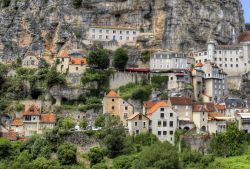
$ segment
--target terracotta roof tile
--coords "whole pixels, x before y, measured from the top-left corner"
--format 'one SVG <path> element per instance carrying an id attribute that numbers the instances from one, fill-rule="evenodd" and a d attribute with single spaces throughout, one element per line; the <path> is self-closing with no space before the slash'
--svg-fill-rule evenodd
<path id="1" fill-rule="evenodd" d="M 148 118 L 148 117 L 140 113 L 135 113 L 131 115 L 127 120 L 131 120 L 135 118 L 136 117 L 141 114 L 143 116 L 147 118 Z"/>
<path id="2" fill-rule="evenodd" d="M 77 65 L 86 65 L 87 63 L 87 62 L 86 58 L 70 58 L 70 64 Z"/>
<path id="3" fill-rule="evenodd" d="M 147 115 L 151 115 L 152 114 L 161 107 L 168 107 L 168 105 L 166 101 L 159 101 L 158 103 L 157 101 L 157 105 L 156 103 L 152 108 L 151 107 L 147 113 Z"/>
<path id="4" fill-rule="evenodd" d="M 11 124 L 11 126 L 22 126 L 23 124 L 23 120 L 20 118 L 17 118 L 13 119 L 13 120 Z"/>
<path id="5" fill-rule="evenodd" d="M 36 116 L 40 116 L 40 108 L 39 110 L 38 106 L 35 106 L 34 104 L 32 105 L 31 106 L 27 111 L 23 112 L 24 113 L 21 115 L 25 116 L 23 115 Z"/>
<path id="6" fill-rule="evenodd" d="M 68 58 L 69 56 L 67 51 L 66 50 L 62 50 L 59 54 L 58 57 L 63 58 Z"/>
<path id="7" fill-rule="evenodd" d="M 144 107 L 148 109 L 152 108 L 156 103 L 157 105 L 157 102 L 155 101 L 146 101 L 144 102 L 143 103 Z"/>
<path id="8" fill-rule="evenodd" d="M 42 114 L 41 117 L 41 122 L 44 123 L 56 123 L 56 115 L 51 113 L 47 114 Z"/>
<path id="9" fill-rule="evenodd" d="M 193 112 L 214 112 L 215 110 L 215 108 L 214 103 L 193 103 Z"/>
<path id="10" fill-rule="evenodd" d="M 170 101 L 172 105 L 192 105 L 192 99 L 188 97 L 170 97 Z"/>
<path id="11" fill-rule="evenodd" d="M 194 66 L 197 67 L 203 67 L 203 64 L 202 63 L 198 63 Z"/>
<path id="12" fill-rule="evenodd" d="M 114 91 L 112 90 L 105 96 L 110 97 L 119 97 L 119 95 Z"/>

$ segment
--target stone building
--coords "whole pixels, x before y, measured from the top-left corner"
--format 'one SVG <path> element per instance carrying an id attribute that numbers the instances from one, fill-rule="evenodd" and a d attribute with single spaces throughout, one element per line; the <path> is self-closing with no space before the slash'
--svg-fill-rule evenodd
<path id="1" fill-rule="evenodd" d="M 150 120 L 150 130 L 152 133 L 153 134 L 157 136 L 160 141 L 167 141 L 171 143 L 172 144 L 174 144 L 174 134 L 176 130 L 178 127 L 178 116 L 176 112 L 171 109 L 171 107 L 169 107 L 166 101 L 159 101 L 147 111 L 147 116 Z"/>
<path id="2" fill-rule="evenodd" d="M 191 66 L 189 62 L 188 64 L 188 60 L 186 55 L 182 53 L 177 53 L 165 51 L 160 51 L 162 52 L 157 52 L 151 55 L 150 60 L 150 71 L 153 72 L 164 72 L 169 71 L 173 69 L 189 69 Z"/>
<path id="3" fill-rule="evenodd" d="M 34 55 L 29 55 L 25 56 L 22 60 L 22 67 L 27 68 L 38 69 L 40 65 L 40 60 L 41 62 L 40 58 Z"/>
<path id="4" fill-rule="evenodd" d="M 205 72 L 201 69 L 203 65 L 202 63 L 197 63 L 199 64 L 196 64 L 195 68 L 191 70 L 192 78 L 193 92 L 194 100 L 197 101 L 202 101 L 202 96 L 204 92 L 205 86 L 203 85 L 205 85 L 203 81 L 204 73 Z"/>
<path id="5" fill-rule="evenodd" d="M 210 134 L 224 132 L 226 131 L 227 121 L 231 119 L 227 117 L 221 113 L 215 112 L 209 112 L 208 115 L 208 131 Z M 231 120 L 233 119 L 232 117 Z"/>
<path id="6" fill-rule="evenodd" d="M 170 97 L 168 101 L 168 105 L 171 106 L 174 111 L 178 114 L 179 126 L 180 129 L 184 129 L 189 130 L 193 128 L 194 127 L 193 118 L 192 111 L 193 113 L 193 102 L 191 98 L 187 97 Z"/>
<path id="7" fill-rule="evenodd" d="M 57 71 L 63 73 L 76 74 L 80 74 L 85 72 L 87 65 L 87 61 L 85 57 L 81 57 L 73 55 L 70 54 L 69 51 L 64 50 L 59 53 L 60 54 L 56 57 L 57 67 Z"/>
<path id="8" fill-rule="evenodd" d="M 92 44 L 95 42 L 102 42 L 102 45 L 106 48 L 113 50 L 125 44 L 128 45 L 135 45 L 137 38 L 140 32 L 136 28 L 132 28 L 109 26 L 93 26 L 89 28 L 88 37 L 89 42 Z"/>
<path id="9" fill-rule="evenodd" d="M 134 109 L 133 105 L 132 105 L 120 97 L 115 91 L 111 90 L 103 99 L 103 114 L 109 114 L 113 116 L 119 116 L 120 120 L 124 126 L 127 126 L 127 121 L 128 117 L 129 117 L 134 114 Z"/>
<path id="10" fill-rule="evenodd" d="M 222 69 L 230 76 L 240 76 L 250 71 L 250 38 L 246 38 L 242 37 L 239 44 L 229 45 L 217 45 L 216 43 L 212 41 L 207 44 L 207 49 L 202 51 L 194 52 L 194 56 L 196 63 L 206 63 L 204 62 L 209 61 L 213 62 L 218 65 L 218 67 Z"/>
<path id="11" fill-rule="evenodd" d="M 134 135 L 135 133 L 135 135 L 148 132 L 149 130 L 149 123 L 150 119 L 146 116 L 140 113 L 135 113 L 132 115 L 127 119 L 128 123 L 128 127 L 129 133 L 130 135 Z"/>
<path id="12" fill-rule="evenodd" d="M 41 114 L 41 109 L 35 105 L 33 105 L 30 107 L 22 113 L 22 118 L 18 118 L 14 119 L 13 120 L 11 124 L 11 129 L 15 131 L 20 137 L 27 137 L 31 136 L 35 134 L 42 134 L 45 129 L 50 129 L 54 128 L 56 121 L 56 115 L 51 113 L 45 114 Z"/>

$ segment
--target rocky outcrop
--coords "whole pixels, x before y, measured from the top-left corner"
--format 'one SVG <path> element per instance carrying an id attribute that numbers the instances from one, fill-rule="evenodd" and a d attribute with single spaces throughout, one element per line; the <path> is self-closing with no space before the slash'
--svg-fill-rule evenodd
<path id="1" fill-rule="evenodd" d="M 51 60 L 62 48 L 84 48 L 89 47 L 84 43 L 87 38 L 87 31 L 90 25 L 109 25 L 116 26 L 137 27 L 143 33 L 138 40 L 136 47 L 147 49 L 156 49 L 165 48 L 173 50 L 184 50 L 191 47 L 200 48 L 204 46 L 208 39 L 214 39 L 223 44 L 232 43 L 232 35 L 235 30 L 237 36 L 244 28 L 244 22 L 242 8 L 239 0 L 140 0 L 82 0 L 82 4 L 77 10 L 72 6 L 72 0 L 11 0 L 10 5 L 0 10 L 0 58 L 5 59 L 14 59 L 17 57 L 24 57 L 27 53 L 31 52 Z"/>

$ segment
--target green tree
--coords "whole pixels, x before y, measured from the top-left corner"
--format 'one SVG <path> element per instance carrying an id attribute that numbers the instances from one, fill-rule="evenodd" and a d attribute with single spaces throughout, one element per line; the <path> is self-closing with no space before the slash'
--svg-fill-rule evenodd
<path id="1" fill-rule="evenodd" d="M 70 117 L 65 117 L 62 122 L 62 126 L 63 128 L 68 130 L 69 129 L 74 127 L 75 125 L 75 124 L 72 118 Z"/>
<path id="2" fill-rule="evenodd" d="M 65 143 L 61 144 L 58 148 L 57 155 L 59 162 L 63 165 L 68 165 L 75 164 L 76 162 L 76 154 L 77 150 L 76 147 L 72 144 L 68 143 Z"/>
<path id="3" fill-rule="evenodd" d="M 94 123 L 96 127 L 104 127 L 105 125 L 105 115 L 104 114 L 100 114 L 96 117 L 95 122 L 96 123 Z"/>
<path id="4" fill-rule="evenodd" d="M 123 155 L 121 156 L 120 156 L 114 159 L 113 161 L 113 165 L 114 169 L 131 169 L 132 167 L 132 163 L 137 157 L 135 155 L 125 156 L 127 155 Z"/>
<path id="5" fill-rule="evenodd" d="M 241 155 L 244 151 L 245 147 L 244 141 L 244 133 L 238 129 L 237 123 L 233 123 L 229 125 L 228 124 L 227 131 L 223 133 L 218 133 L 212 137 L 209 147 L 209 152 L 213 153 L 214 155 L 226 157 L 231 156 Z"/>
<path id="6" fill-rule="evenodd" d="M 98 69 L 105 69 L 109 67 L 109 52 L 105 49 L 99 48 L 95 50 L 93 50 L 89 53 L 88 62 L 88 63 L 91 68 Z"/>
<path id="7" fill-rule="evenodd" d="M 23 151 L 12 163 L 11 162 L 8 168 L 9 169 L 29 169 L 33 168 L 31 161 L 32 161 L 32 157 L 31 156 L 27 150 Z"/>
<path id="8" fill-rule="evenodd" d="M 132 169 L 143 169 L 147 168 L 164 169 L 179 169 L 181 168 L 177 151 L 170 143 L 166 142 L 162 143 L 155 144 L 149 147 L 146 147 L 140 154 L 138 160 L 134 160 Z"/>
<path id="9" fill-rule="evenodd" d="M 39 157 L 37 158 L 33 161 L 32 162 L 34 168 L 37 169 L 60 169 L 60 165 L 58 161 L 56 160 L 47 160 L 47 159 L 43 157 Z"/>
<path id="10" fill-rule="evenodd" d="M 49 143 L 46 139 L 39 137 L 34 141 L 34 143 L 31 147 L 31 154 L 33 158 L 40 157 L 40 156 L 45 158 L 49 158 L 51 153 L 51 148 L 49 147 Z"/>
<path id="11" fill-rule="evenodd" d="M 92 149 L 91 147 L 89 154 L 88 152 L 88 156 L 91 166 L 92 166 L 96 164 L 101 162 L 103 160 L 104 156 L 103 150 L 99 147 L 93 147 Z"/>
<path id="12" fill-rule="evenodd" d="M 85 129 L 88 125 L 88 121 L 84 118 L 83 118 L 80 123 L 80 127 Z"/>
<path id="13" fill-rule="evenodd" d="M 121 48 L 118 48 L 115 52 L 113 58 L 113 66 L 118 70 L 124 70 L 126 66 L 128 60 L 128 56 L 125 50 Z"/>
<path id="14" fill-rule="evenodd" d="M 52 67 L 48 73 L 47 73 L 46 77 L 47 83 L 46 81 L 47 87 L 51 87 L 55 85 L 65 85 L 66 82 L 65 75 L 62 74 L 56 71 L 56 67 Z"/>
<path id="15" fill-rule="evenodd" d="M 12 146 L 10 141 L 6 139 L 2 138 L 0 138 L 0 159 L 2 159 L 6 158 L 10 156 L 12 151 Z"/>

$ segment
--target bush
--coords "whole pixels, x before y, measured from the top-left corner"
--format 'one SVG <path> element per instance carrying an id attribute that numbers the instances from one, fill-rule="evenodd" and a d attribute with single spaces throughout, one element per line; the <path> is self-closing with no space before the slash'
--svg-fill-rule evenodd
<path id="1" fill-rule="evenodd" d="M 136 156 L 134 155 L 129 156 L 123 155 L 121 156 L 120 156 L 114 159 L 113 161 L 113 165 L 114 169 L 131 169 L 132 167 L 132 163 L 136 158 Z"/>
<path id="2" fill-rule="evenodd" d="M 95 126 L 98 127 L 104 127 L 105 125 L 105 115 L 101 114 L 97 116 L 95 120 Z"/>
<path id="3" fill-rule="evenodd" d="M 96 164 L 101 162 L 103 160 L 104 156 L 103 150 L 99 147 L 93 147 L 95 148 L 91 148 L 89 154 L 88 152 L 88 156 L 91 166 L 92 166 Z"/>
<path id="4" fill-rule="evenodd" d="M 11 2 L 11 0 L 1 0 L 0 3 L 1 3 L 1 7 L 4 8 L 9 7 L 9 6 Z"/>
<path id="5" fill-rule="evenodd" d="M 108 166 L 104 163 L 99 163 L 91 167 L 91 169 L 108 169 Z"/>
<path id="6" fill-rule="evenodd" d="M 2 159 L 6 158 L 10 156 L 12 151 L 12 146 L 10 141 L 6 139 L 0 138 L 0 159 Z"/>
<path id="7" fill-rule="evenodd" d="M 88 121 L 84 118 L 83 118 L 80 123 L 80 127 L 84 129 L 88 126 Z"/>
<path id="8" fill-rule="evenodd" d="M 88 63 L 91 68 L 98 69 L 107 69 L 109 66 L 109 52 L 105 49 L 99 48 L 95 50 L 93 50 L 89 53 L 88 62 Z"/>
<path id="9" fill-rule="evenodd" d="M 245 25 L 247 30 L 250 31 L 250 23 L 246 23 L 246 25 Z"/>
<path id="10" fill-rule="evenodd" d="M 128 59 L 128 58 L 127 54 L 125 50 L 121 48 L 119 48 L 115 51 L 113 59 L 113 66 L 118 70 L 124 70 L 126 66 Z"/>
<path id="11" fill-rule="evenodd" d="M 63 165 L 68 165 L 75 164 L 76 162 L 76 151 L 77 151 L 76 147 L 72 144 L 68 143 L 65 143 L 61 145 L 58 148 L 57 155 L 59 162 Z"/>

